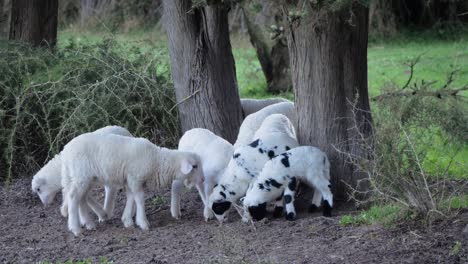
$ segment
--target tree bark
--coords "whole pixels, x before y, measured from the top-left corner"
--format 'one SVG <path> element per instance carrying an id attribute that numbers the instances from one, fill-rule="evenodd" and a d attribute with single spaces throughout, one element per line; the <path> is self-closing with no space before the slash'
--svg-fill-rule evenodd
<path id="1" fill-rule="evenodd" d="M 292 87 L 292 83 L 289 68 L 289 54 L 287 46 L 284 42 L 282 36 L 278 36 L 273 42 L 272 48 L 265 36 L 264 30 L 254 21 L 254 15 L 248 11 L 247 3 L 242 1 L 242 9 L 251 43 L 255 50 L 258 58 L 267 83 L 267 91 L 274 94 L 287 91 Z M 275 5 L 273 1 L 270 5 L 269 11 L 275 13 L 279 12 L 276 7 L 271 8 L 271 5 Z"/>
<path id="2" fill-rule="evenodd" d="M 235 72 L 235 65 L 232 53 L 229 35 L 228 16 L 227 18 L 228 9 L 222 5 L 192 8 L 192 1 L 186 0 L 163 0 L 165 20 L 165 25 L 168 37 L 172 73 L 180 117 L 182 132 L 197 127 L 207 128 L 232 143 L 236 140 L 242 117 L 242 113 Z"/>
<path id="3" fill-rule="evenodd" d="M 349 10 L 331 11 L 321 7 L 313 7 L 309 5 L 303 5 L 302 1 L 298 1 L 297 7 L 307 6 L 302 17 L 297 19 L 289 17 L 288 44 L 290 54 L 291 72 L 295 94 L 295 103 L 298 116 L 298 136 L 300 144 L 317 146 L 327 153 L 331 163 L 331 176 L 335 199 L 342 200 L 347 198 L 347 185 L 355 187 L 360 176 L 351 165 L 346 162 L 345 156 L 339 153 L 335 147 L 346 152 L 361 152 L 360 146 L 354 146 L 355 134 L 347 129 L 353 126 L 353 102 L 361 111 L 356 111 L 359 130 L 367 135 L 371 134 L 371 123 L 370 110 L 367 89 L 367 44 L 368 22 L 368 9 L 356 4 Z"/>
<path id="4" fill-rule="evenodd" d="M 396 18 L 395 13 L 392 7 L 392 2 L 387 0 L 375 0 L 370 2 L 369 11 L 369 30 L 372 35 L 381 37 L 386 38 L 391 37 L 395 35 L 397 31 L 396 24 Z"/>
<path id="5" fill-rule="evenodd" d="M 14 0 L 12 3 L 12 7 L 10 31 L 9 36 L 10 40 L 18 40 L 30 43 L 35 46 L 39 46 L 40 45 L 54 47 L 56 43 L 57 35 L 58 0 Z"/>
<path id="6" fill-rule="evenodd" d="M 11 7 L 11 0 L 0 0 L 0 38 L 8 38 L 10 21 Z"/>

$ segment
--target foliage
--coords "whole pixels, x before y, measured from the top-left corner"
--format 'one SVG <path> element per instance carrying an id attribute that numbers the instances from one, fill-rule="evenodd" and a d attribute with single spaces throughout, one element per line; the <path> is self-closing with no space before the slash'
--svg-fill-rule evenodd
<path id="1" fill-rule="evenodd" d="M 134 135 L 148 138 L 159 145 L 174 146 L 178 137 L 178 119 L 175 111 L 169 111 L 175 104 L 172 86 L 166 77 L 156 73 L 157 59 L 134 48 L 127 49 L 125 57 L 118 50 L 125 50 L 122 46 L 109 39 L 96 44 L 80 45 L 70 40 L 67 45 L 53 52 L 46 49 L 34 49 L 15 43 L 0 43 L 0 147 L 2 154 L 0 165 L 1 180 L 8 182 L 18 175 L 31 172 L 41 166 L 62 148 L 70 139 L 79 134 L 95 130 L 106 125 L 118 125 L 128 128 Z"/>
<path id="2" fill-rule="evenodd" d="M 342 146 L 338 146 L 337 150 L 347 157 L 349 162 L 355 165 L 363 176 L 360 187 L 368 185 L 371 193 L 361 191 L 350 186 L 353 193 L 353 197 L 360 201 L 363 194 L 365 199 L 371 195 L 372 200 L 380 200 L 396 202 L 401 206 L 418 214 L 428 216 L 441 215 L 443 210 L 440 203 L 455 194 L 463 193 L 465 189 L 464 184 L 458 185 L 452 181 L 457 178 L 466 180 L 466 157 L 459 157 L 459 151 L 466 148 L 468 132 L 468 116 L 466 116 L 467 105 L 463 96 L 458 93 L 466 88 L 458 89 L 453 87 L 455 72 L 450 73 L 445 84 L 435 88 L 434 82 L 412 82 L 413 71 L 418 60 L 414 60 L 410 65 L 410 77 L 403 87 L 389 86 L 382 90 L 382 94 L 375 98 L 377 107 L 373 110 L 374 120 L 374 134 L 372 138 L 365 138 L 359 131 L 359 123 L 355 119 L 353 129 L 357 135 L 353 143 L 360 145 L 363 153 L 348 153 Z M 447 153 L 439 153 L 433 151 L 434 142 L 444 145 L 458 146 L 447 162 L 438 164 L 432 161 L 440 156 L 447 156 Z"/>

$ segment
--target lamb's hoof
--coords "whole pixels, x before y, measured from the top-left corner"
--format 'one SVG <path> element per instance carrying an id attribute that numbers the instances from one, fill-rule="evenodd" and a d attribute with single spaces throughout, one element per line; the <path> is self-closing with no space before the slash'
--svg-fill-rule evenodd
<path id="1" fill-rule="evenodd" d="M 143 221 L 138 223 L 137 221 L 137 225 L 144 231 L 150 230 L 149 229 L 149 225 L 147 221 Z"/>
<path id="2" fill-rule="evenodd" d="M 283 215 L 284 210 L 283 207 L 275 207 L 273 213 L 273 217 L 276 218 L 282 217 Z"/>
<path id="3" fill-rule="evenodd" d="M 324 208 L 323 215 L 325 217 L 332 217 L 331 210 L 332 212 L 331 208 L 327 209 L 329 208 L 325 209 Z"/>
<path id="4" fill-rule="evenodd" d="M 81 228 L 75 229 L 77 228 L 73 228 L 69 229 L 76 237 L 80 236 L 81 232 Z"/>
<path id="5" fill-rule="evenodd" d="M 179 220 L 181 216 L 181 213 L 179 209 L 179 211 L 171 210 L 171 216 L 175 219 Z"/>
<path id="6" fill-rule="evenodd" d="M 294 214 L 296 213 L 291 212 L 286 215 L 286 219 L 289 221 L 291 221 L 295 220 L 296 215 Z"/>
<path id="7" fill-rule="evenodd" d="M 98 219 L 99 223 L 103 223 L 104 222 L 108 219 L 109 219 L 108 215 L 106 214 L 103 215 L 98 217 Z"/>
<path id="8" fill-rule="evenodd" d="M 125 228 L 129 228 L 133 227 L 134 223 L 132 219 L 122 219 L 122 221 L 124 225 Z"/>
<path id="9" fill-rule="evenodd" d="M 68 216 L 68 209 L 67 208 L 63 209 L 63 207 L 61 207 L 60 212 L 63 217 L 67 218 Z"/>
<path id="10" fill-rule="evenodd" d="M 310 213 L 313 213 L 317 211 L 318 211 L 318 207 L 316 205 L 312 204 L 311 204 L 308 209 L 309 214 Z"/>
<path id="11" fill-rule="evenodd" d="M 214 217 L 214 216 L 211 210 L 207 207 L 204 210 L 204 217 L 206 222 L 207 222 Z"/>
<path id="12" fill-rule="evenodd" d="M 96 228 L 96 224 L 94 222 L 90 222 L 85 224 L 87 230 L 94 230 Z"/>

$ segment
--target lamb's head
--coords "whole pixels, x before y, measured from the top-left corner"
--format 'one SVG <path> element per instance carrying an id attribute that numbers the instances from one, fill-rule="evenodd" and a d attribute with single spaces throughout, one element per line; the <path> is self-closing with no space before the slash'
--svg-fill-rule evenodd
<path id="1" fill-rule="evenodd" d="M 248 213 L 253 219 L 258 221 L 262 219 L 266 216 L 267 208 L 267 203 L 273 201 L 279 197 L 281 197 L 284 191 L 283 177 L 279 178 L 273 177 L 264 177 L 268 172 L 268 168 L 264 168 L 264 169 L 257 179 L 249 185 L 246 195 L 243 200 L 243 205 L 244 211 Z"/>
<path id="2" fill-rule="evenodd" d="M 176 176 L 176 179 L 182 180 L 187 188 L 190 188 L 196 185 L 202 184 L 204 180 L 203 170 L 201 161 L 198 155 L 191 153 L 185 153 L 181 158 L 179 163 L 180 167 L 178 172 Z"/>
<path id="3" fill-rule="evenodd" d="M 59 188 L 54 184 L 51 183 L 53 182 L 47 182 L 49 181 L 45 178 L 41 177 L 34 177 L 32 181 L 32 191 L 38 195 L 41 200 L 42 203 L 47 206 L 51 204 L 53 201 L 58 191 L 60 191 L 60 186 Z"/>
<path id="4" fill-rule="evenodd" d="M 230 184 L 217 184 L 215 185 L 211 194 L 208 199 L 208 205 L 214 213 L 215 216 L 220 223 L 222 223 L 227 220 L 227 216 L 232 206 L 232 203 L 235 203 L 240 197 L 238 194 L 240 190 L 235 184 L 228 183 Z"/>

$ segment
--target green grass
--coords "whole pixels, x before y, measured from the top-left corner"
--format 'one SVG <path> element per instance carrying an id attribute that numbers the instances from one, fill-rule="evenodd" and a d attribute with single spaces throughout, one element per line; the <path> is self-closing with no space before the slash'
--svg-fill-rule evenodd
<path id="1" fill-rule="evenodd" d="M 344 226 L 355 225 L 364 225 L 381 224 L 387 226 L 394 224 L 396 221 L 402 217 L 402 212 L 403 212 L 402 208 L 395 205 L 389 205 L 377 206 L 375 205 L 367 210 L 363 211 L 356 215 L 346 215 L 342 216 L 340 220 L 340 224 Z"/>
<path id="2" fill-rule="evenodd" d="M 459 70 L 453 85 L 459 87 L 468 83 L 468 40 L 460 40 L 453 42 L 442 41 L 426 42 L 417 42 L 378 44 L 369 47 L 368 52 L 368 67 L 369 89 L 370 96 L 375 96 L 379 94 L 380 88 L 389 83 L 395 83 L 401 87 L 405 84 L 409 76 L 409 69 L 404 63 L 421 55 L 421 58 L 414 71 L 414 80 L 437 81 L 435 85 L 442 86 L 447 78 L 447 74 L 454 70 Z"/>
<path id="3" fill-rule="evenodd" d="M 344 226 L 370 225 L 379 224 L 388 227 L 392 226 L 400 220 L 412 218 L 408 211 L 398 205 L 390 204 L 384 205 L 375 205 L 366 210 L 362 211 L 355 215 L 343 215 L 340 219 L 340 224 Z M 468 208 L 468 195 L 457 195 L 440 202 L 438 208 L 443 211 L 446 212 Z"/>
<path id="4" fill-rule="evenodd" d="M 454 196 L 450 198 L 445 201 L 441 202 L 440 208 L 444 209 L 445 210 L 455 210 L 464 209 L 468 208 L 468 195 L 461 195 L 457 196 Z"/>

